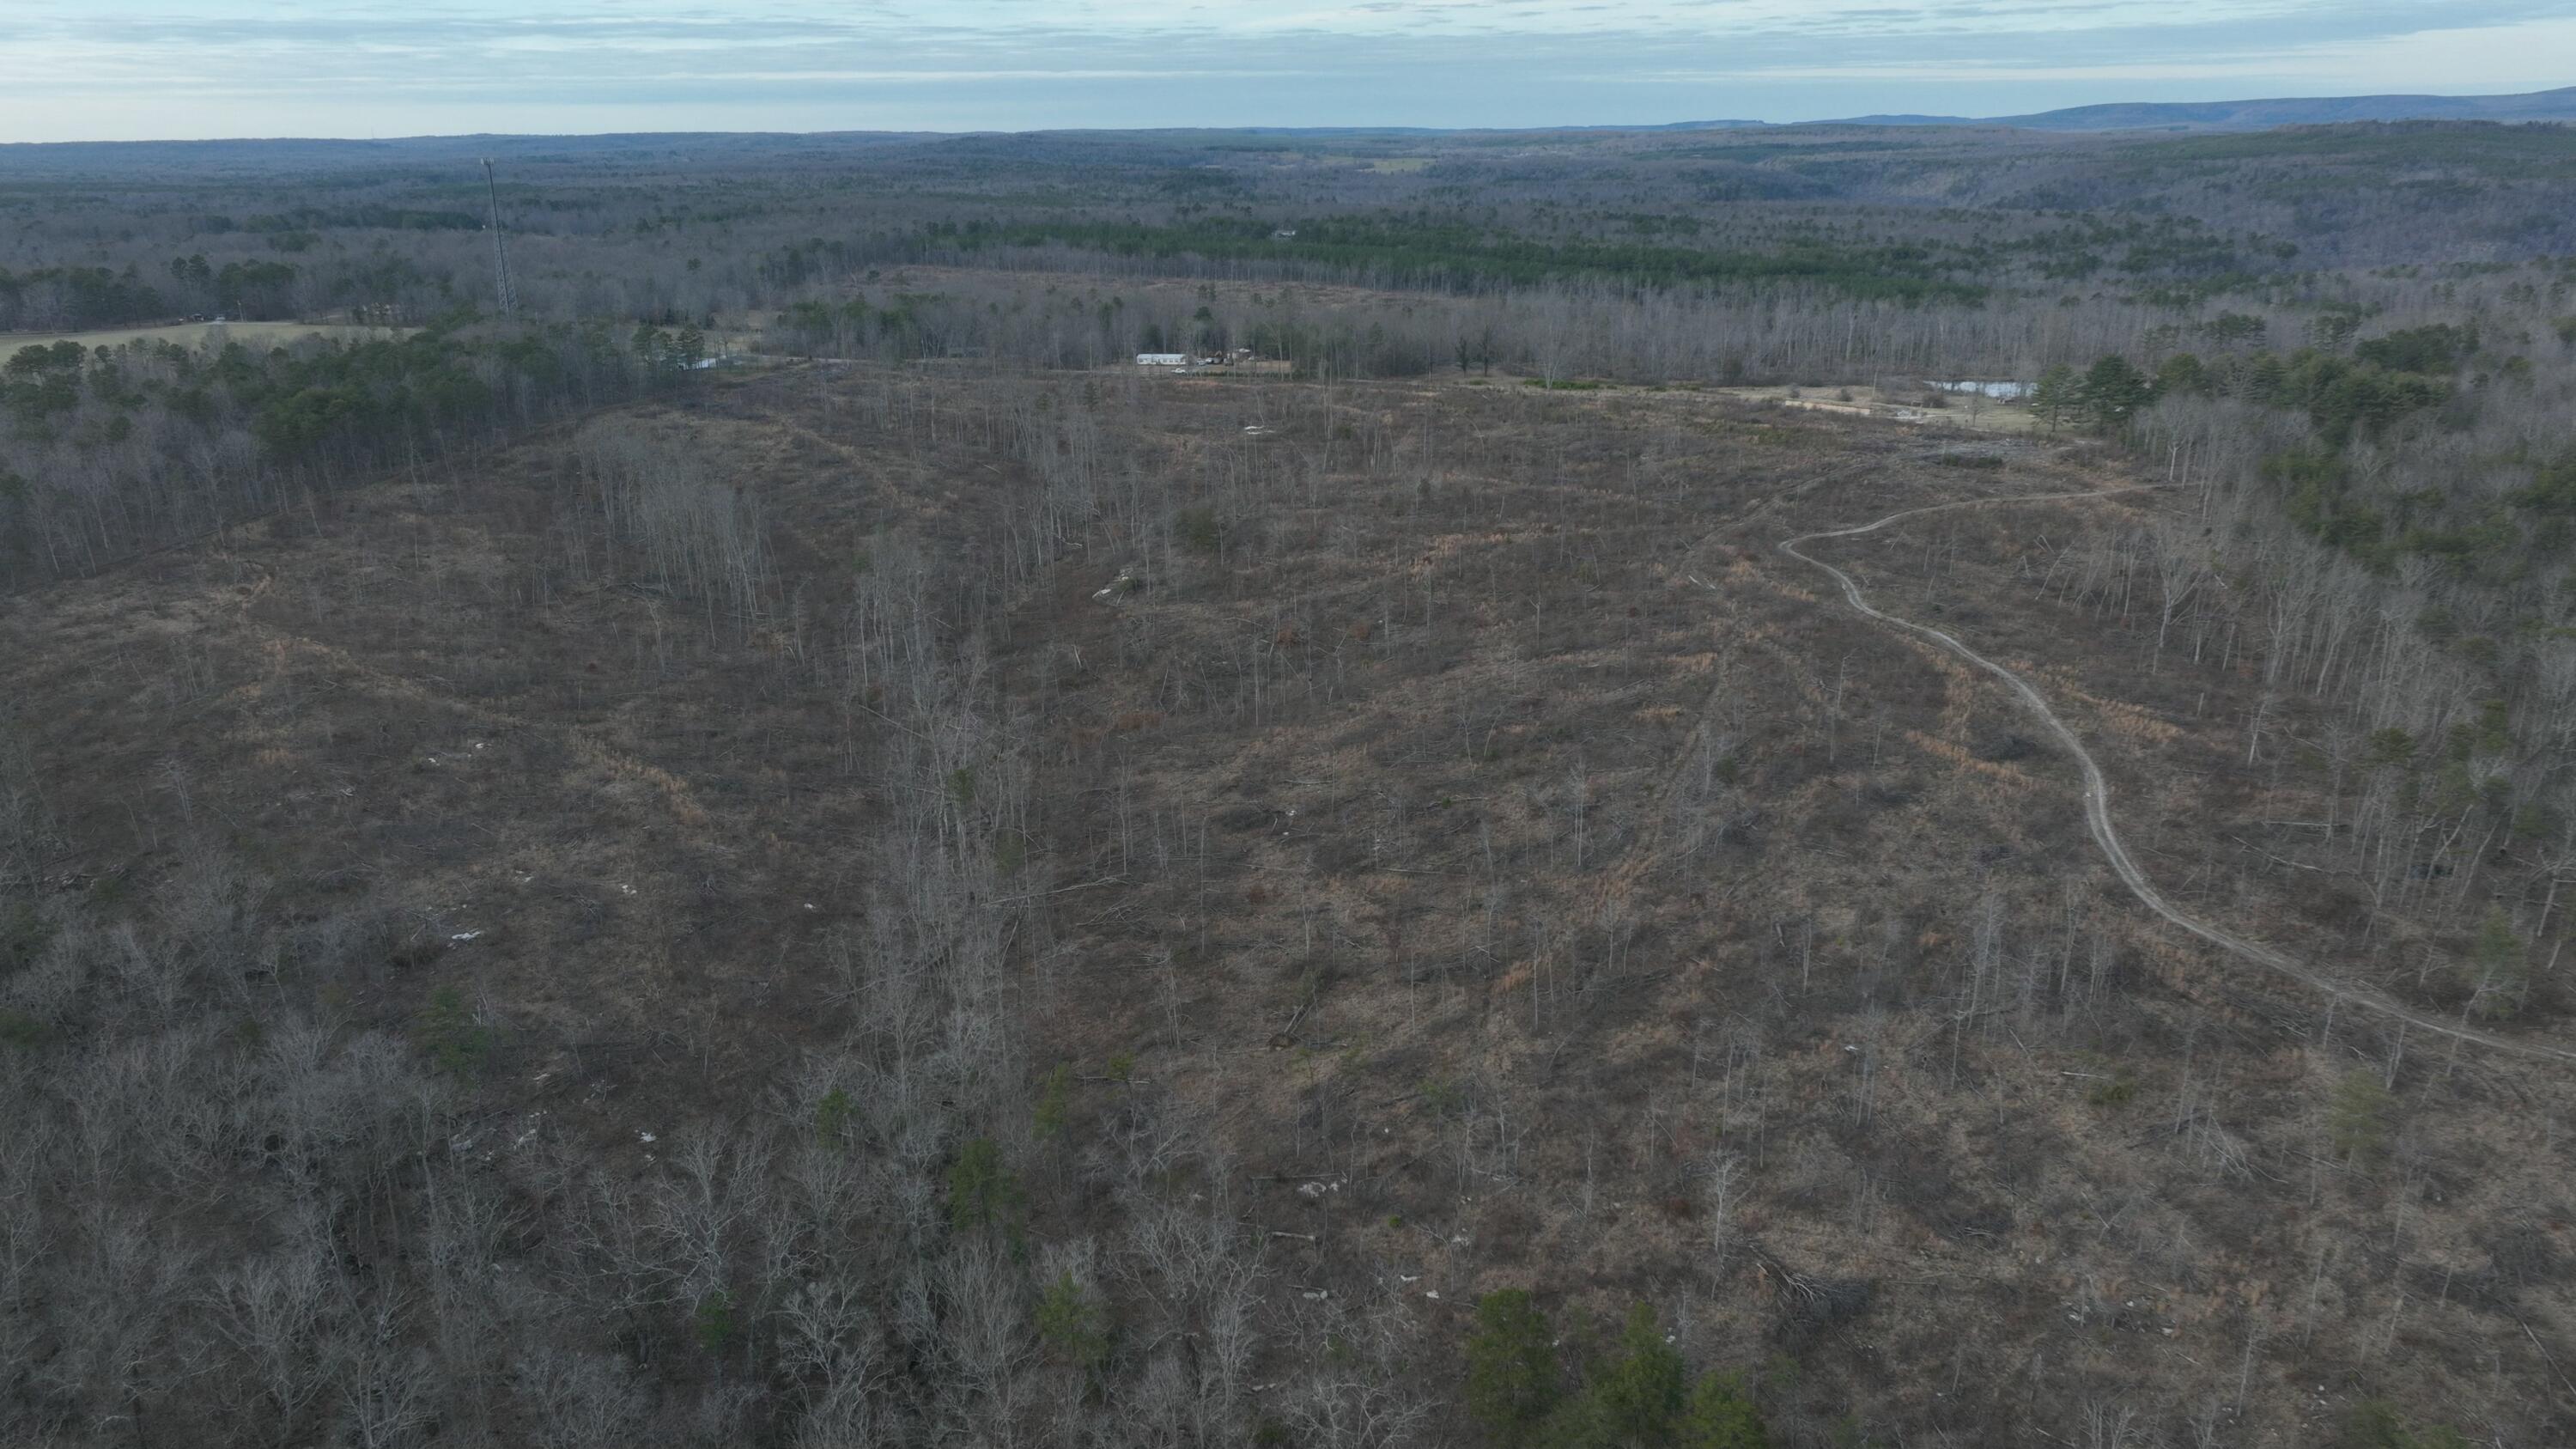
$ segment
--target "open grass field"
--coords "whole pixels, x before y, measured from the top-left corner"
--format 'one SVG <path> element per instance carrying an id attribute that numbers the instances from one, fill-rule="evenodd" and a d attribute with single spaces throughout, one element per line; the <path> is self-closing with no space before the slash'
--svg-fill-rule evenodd
<path id="1" fill-rule="evenodd" d="M 398 337 L 416 329 L 316 323 L 251 321 L 220 323 L 187 323 L 153 327 L 106 329 L 73 333 L 0 334 L 0 364 L 22 349 L 69 341 L 90 349 L 111 348 L 133 343 L 164 342 L 191 349 L 235 343 L 256 348 L 272 347 L 311 336 L 363 341 Z"/>

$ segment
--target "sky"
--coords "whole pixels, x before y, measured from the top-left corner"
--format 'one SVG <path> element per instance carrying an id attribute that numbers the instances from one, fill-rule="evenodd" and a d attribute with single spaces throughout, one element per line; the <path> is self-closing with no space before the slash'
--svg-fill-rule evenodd
<path id="1" fill-rule="evenodd" d="M 710 130 L 1024 130 L 1062 127 L 1383 125 L 1497 127 L 1748 119 L 1791 121 L 1880 113 L 2000 115 L 2097 102 L 2416 92 L 2505 93 L 2576 84 L 2576 0 L 1406 0 L 190 0 L 0 0 L 0 141 Z"/>

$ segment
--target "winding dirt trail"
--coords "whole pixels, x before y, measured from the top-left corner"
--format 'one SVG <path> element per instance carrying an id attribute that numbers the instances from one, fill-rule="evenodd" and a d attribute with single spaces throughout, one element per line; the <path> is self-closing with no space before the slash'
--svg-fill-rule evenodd
<path id="1" fill-rule="evenodd" d="M 2019 674 L 1981 654 L 1947 632 L 1884 612 L 1869 603 L 1850 574 L 1799 549 L 1801 543 L 1867 534 L 1908 518 L 1964 508 L 2099 498 L 2159 489 L 2164 485 L 2137 485 L 2103 490 L 1972 499 L 1902 510 L 1865 524 L 1806 533 L 1781 541 L 1781 551 L 1832 576 L 1853 608 L 1865 616 L 1929 640 L 2000 680 L 2059 740 L 2079 764 L 2085 782 L 2084 803 L 2088 829 L 2116 874 L 2141 903 L 2165 920 L 2229 952 L 2295 980 L 2329 996 L 2440 1035 L 2510 1053 L 2549 1060 L 2576 1062 L 2576 1051 L 2508 1038 L 2418 1011 L 2377 992 L 2347 985 L 2277 950 L 2189 914 L 2169 902 L 2126 851 L 2110 815 L 2108 783 L 2093 755 L 2041 694 Z"/>

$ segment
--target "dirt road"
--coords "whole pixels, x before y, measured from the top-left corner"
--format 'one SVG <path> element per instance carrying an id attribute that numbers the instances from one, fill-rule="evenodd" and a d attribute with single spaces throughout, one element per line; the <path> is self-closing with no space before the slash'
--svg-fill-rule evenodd
<path id="1" fill-rule="evenodd" d="M 1779 543 L 1783 552 L 1832 576 L 1851 605 L 1863 615 L 1930 640 L 2002 681 L 2069 751 L 2082 769 L 2087 826 L 2115 873 L 2141 903 L 2163 919 L 2231 953 L 2293 979 L 2327 995 L 2433 1033 L 2514 1054 L 2561 1061 L 2576 1061 L 2576 1050 L 2515 1040 L 2415 1010 L 2375 991 L 2349 986 L 2279 951 L 2187 913 L 2169 902 L 2124 849 L 2110 812 L 2108 784 L 2096 760 L 2069 725 L 2026 679 L 1943 631 L 1886 613 L 1872 606 L 1849 574 L 1802 551 L 1798 546 L 1809 541 L 1865 535 L 1907 518 L 1965 508 L 2106 497 L 2155 489 L 2163 485 L 2142 485 L 2095 491 L 1966 500 L 1899 511 L 1865 524 L 1801 534 Z"/>

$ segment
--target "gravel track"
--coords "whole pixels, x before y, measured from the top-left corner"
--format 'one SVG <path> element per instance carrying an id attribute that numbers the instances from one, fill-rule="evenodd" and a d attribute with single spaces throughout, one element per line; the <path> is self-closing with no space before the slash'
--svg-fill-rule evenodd
<path id="1" fill-rule="evenodd" d="M 1929 640 L 2000 680 L 2056 737 L 2079 764 L 2084 780 L 2084 808 L 2089 831 L 2117 876 L 2143 905 L 2166 921 L 2229 952 L 2340 1000 L 2435 1034 L 2512 1054 L 2556 1061 L 2576 1061 L 2576 1051 L 2505 1037 L 2416 1010 L 2373 990 L 2348 985 L 2280 951 L 2188 913 L 2168 901 L 2125 849 L 2112 818 L 2108 782 L 2091 752 L 2036 688 L 2014 671 L 1981 654 L 1947 632 L 1884 612 L 1870 604 L 1850 574 L 1799 549 L 1802 543 L 1868 534 L 1903 520 L 1934 513 L 1977 507 L 2100 498 L 2156 489 L 2164 485 L 2139 485 L 2094 491 L 1973 499 L 1901 510 L 1868 523 L 1801 534 L 1780 542 L 1780 551 L 1833 577 L 1852 607 L 1865 616 Z"/>

